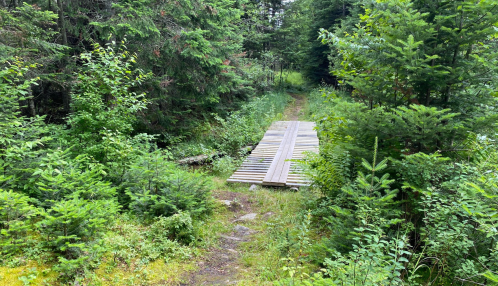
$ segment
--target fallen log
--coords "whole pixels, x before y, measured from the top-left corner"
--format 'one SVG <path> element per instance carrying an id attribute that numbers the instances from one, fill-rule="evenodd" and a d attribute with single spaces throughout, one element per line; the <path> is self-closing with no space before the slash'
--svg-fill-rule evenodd
<path id="1" fill-rule="evenodd" d="M 203 164 L 209 162 L 212 158 L 217 157 L 221 157 L 225 156 L 225 154 L 221 152 L 217 152 L 219 153 L 214 153 L 210 155 L 200 155 L 184 158 L 176 161 L 177 164 L 182 165 L 198 165 Z M 241 153 L 246 154 L 251 152 L 255 149 L 257 145 L 249 145 L 240 149 Z"/>

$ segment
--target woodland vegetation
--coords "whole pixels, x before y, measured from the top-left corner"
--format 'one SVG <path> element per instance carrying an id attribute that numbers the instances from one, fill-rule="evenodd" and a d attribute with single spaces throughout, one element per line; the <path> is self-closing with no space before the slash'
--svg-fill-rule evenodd
<path id="1" fill-rule="evenodd" d="M 287 218 L 267 224 L 262 231 L 266 241 L 254 248 L 269 255 L 265 263 L 254 268 L 252 285 L 498 285 L 498 154 L 496 141 L 498 62 L 498 0 L 300 0 L 288 1 L 266 0 L 102 0 L 96 1 L 54 0 L 0 0 L 0 285 L 150 285 L 152 280 L 145 268 L 159 261 L 168 268 L 202 256 L 203 250 L 216 245 L 216 221 L 225 210 L 213 198 L 212 191 L 220 186 L 216 178 L 226 178 L 243 159 L 242 147 L 257 143 L 272 121 L 281 119 L 286 106 L 292 101 L 288 93 L 307 94 L 306 119 L 316 121 L 320 140 L 320 154 L 310 154 L 301 163 L 314 183 L 295 194 L 275 192 L 274 196 L 255 193 L 263 201 L 281 200 L 289 205 L 278 205 Z M 200 170 L 191 170 L 175 163 L 179 158 L 209 154 L 211 164 Z M 103 282 L 102 276 L 125 268 L 131 276 Z M 25 267 L 21 276 L 10 277 L 7 270 Z"/>

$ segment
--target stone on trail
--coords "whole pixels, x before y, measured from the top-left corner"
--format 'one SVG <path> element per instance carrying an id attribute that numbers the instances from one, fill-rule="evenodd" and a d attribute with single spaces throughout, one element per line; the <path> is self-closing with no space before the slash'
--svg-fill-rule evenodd
<path id="1" fill-rule="evenodd" d="M 236 221 L 247 221 L 254 220 L 256 218 L 257 214 L 255 213 L 250 213 L 240 217 L 239 219 L 235 220 Z"/>
<path id="2" fill-rule="evenodd" d="M 257 185 L 253 184 L 249 187 L 249 191 L 255 191 L 257 189 Z"/>
<path id="3" fill-rule="evenodd" d="M 232 201 L 228 200 L 220 200 L 220 204 L 221 203 L 229 207 L 231 205 Z"/>
<path id="4" fill-rule="evenodd" d="M 235 232 L 239 235 L 244 236 L 254 233 L 255 231 L 247 227 L 240 225 L 236 225 L 234 228 Z"/>
<path id="5" fill-rule="evenodd" d="M 223 235 L 221 235 L 219 236 L 225 239 L 236 241 L 244 241 L 244 239 L 242 238 L 231 236 Z"/>
<path id="6" fill-rule="evenodd" d="M 269 211 L 271 212 L 268 212 L 263 215 L 263 219 L 267 219 L 266 220 L 268 219 L 276 213 Z"/>
<path id="7" fill-rule="evenodd" d="M 228 207 L 229 210 L 234 211 L 238 210 L 238 209 L 242 208 L 242 205 L 239 203 L 235 201 L 225 200 L 219 200 L 220 203 L 223 204 Z"/>

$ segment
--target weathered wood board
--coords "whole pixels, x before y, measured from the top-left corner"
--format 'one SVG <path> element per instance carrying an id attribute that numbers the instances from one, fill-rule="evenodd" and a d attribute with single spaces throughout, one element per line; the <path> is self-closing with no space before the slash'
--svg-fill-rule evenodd
<path id="1" fill-rule="evenodd" d="M 304 156 L 303 152 L 308 151 L 318 153 L 319 149 L 319 143 L 316 131 L 314 130 L 315 122 L 289 121 L 277 121 L 272 124 L 258 145 L 243 163 L 240 167 L 226 182 L 238 182 L 276 186 L 302 186 L 310 184 L 303 175 L 301 171 L 291 159 L 302 159 Z"/>

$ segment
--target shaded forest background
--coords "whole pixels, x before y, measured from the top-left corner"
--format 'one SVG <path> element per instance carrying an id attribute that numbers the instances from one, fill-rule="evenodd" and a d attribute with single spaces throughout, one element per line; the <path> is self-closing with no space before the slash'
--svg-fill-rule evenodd
<path id="1" fill-rule="evenodd" d="M 4 1 L 1 18 L 2 31 L 0 56 L 4 62 L 12 57 L 20 57 L 25 64 L 37 64 L 36 68 L 30 70 L 29 77 L 38 79 L 28 90 L 33 96 L 27 100 L 23 113 L 29 116 L 44 115 L 47 123 L 63 123 L 71 108 L 71 100 L 78 87 L 77 73 L 86 71 L 83 62 L 80 58 L 81 53 L 93 50 L 95 44 L 102 46 L 110 45 L 119 50 L 125 50 L 136 57 L 135 67 L 150 75 L 143 83 L 133 88 L 134 92 L 145 93 L 148 101 L 147 109 L 141 112 L 133 127 L 135 131 L 158 135 L 157 140 L 165 144 L 170 144 L 183 137 L 190 137 L 205 120 L 213 120 L 213 113 L 224 117 L 250 98 L 270 89 L 274 81 L 275 74 L 283 69 L 298 69 L 303 63 L 303 56 L 308 45 L 307 32 L 321 48 L 316 28 L 312 33 L 306 15 L 308 7 L 302 3 L 227 1 L 96 1 L 52 1 L 30 2 Z M 289 20 L 283 21 L 283 10 Z"/>

